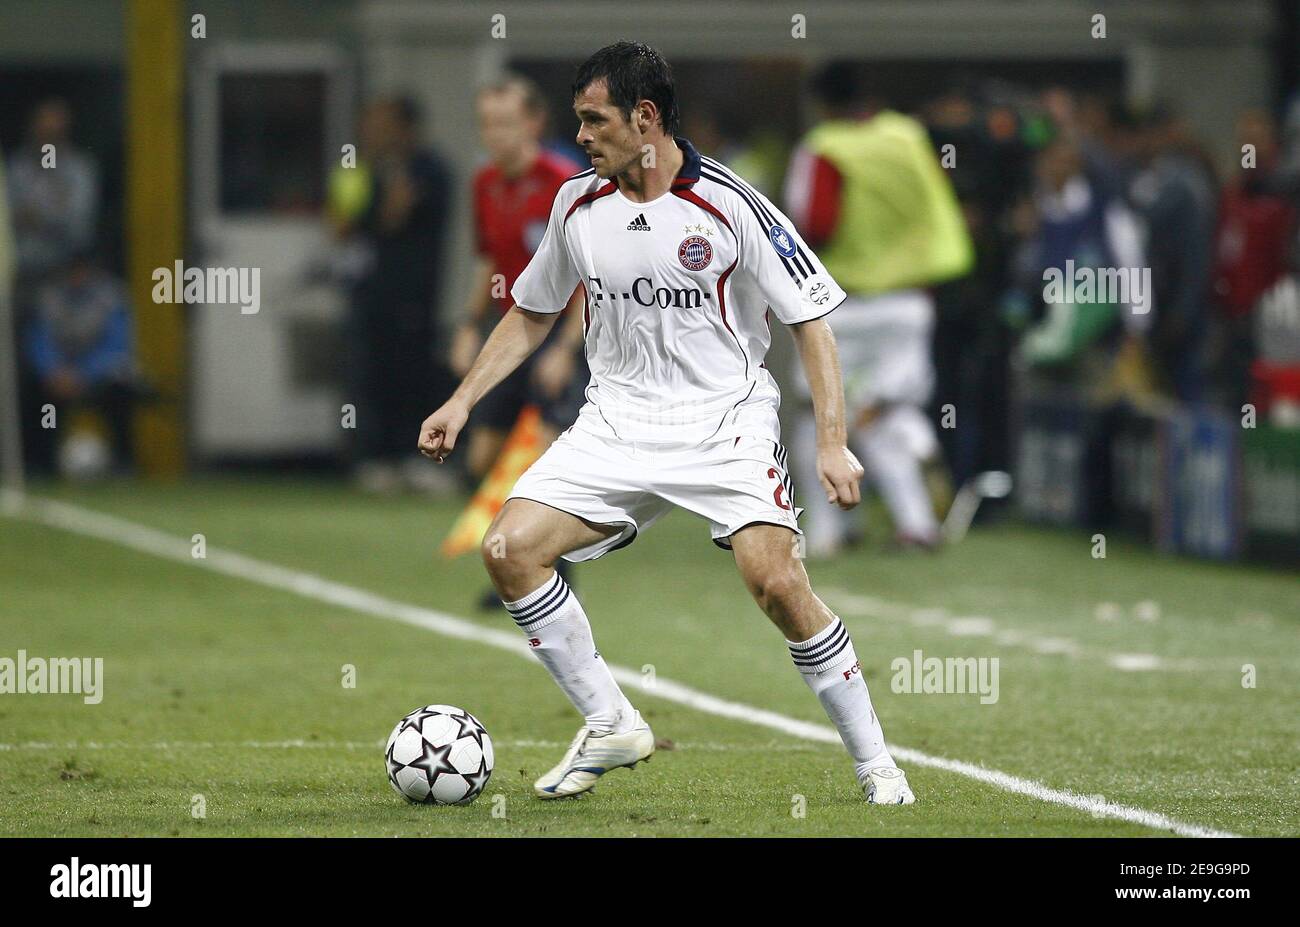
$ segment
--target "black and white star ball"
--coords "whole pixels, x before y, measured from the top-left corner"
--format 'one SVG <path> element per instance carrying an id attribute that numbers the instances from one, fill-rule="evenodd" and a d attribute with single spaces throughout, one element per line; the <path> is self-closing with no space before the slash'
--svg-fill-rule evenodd
<path id="1" fill-rule="evenodd" d="M 416 709 L 401 719 L 395 727 L 385 747 L 385 762 L 390 784 L 402 796 L 415 803 L 440 804 L 462 804 L 470 802 L 480 794 L 490 778 L 494 763 L 494 755 L 491 740 L 481 723 L 467 711 L 453 706 L 435 704 Z"/>

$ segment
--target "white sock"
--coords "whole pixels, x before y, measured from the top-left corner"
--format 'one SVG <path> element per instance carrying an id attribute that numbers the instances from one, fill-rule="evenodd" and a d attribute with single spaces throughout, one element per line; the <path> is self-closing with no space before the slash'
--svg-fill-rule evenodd
<path id="1" fill-rule="evenodd" d="M 859 782 L 865 781 L 867 769 L 881 765 L 896 766 L 885 744 L 882 728 L 872 706 L 870 696 L 850 637 L 839 618 L 834 618 L 831 624 L 805 642 L 787 642 L 791 656 L 804 680 L 817 696 L 828 716 L 836 727 L 847 750 L 855 762 Z"/>
<path id="2" fill-rule="evenodd" d="M 588 620 L 577 598 L 563 578 L 556 573 L 540 587 L 517 601 L 503 603 L 516 623 L 525 634 L 531 648 L 584 719 L 587 727 L 596 733 L 623 733 L 637 724 L 637 713 L 622 692 L 596 648 Z"/>
<path id="3" fill-rule="evenodd" d="M 859 443 L 863 453 L 862 462 L 869 479 L 878 491 L 890 512 L 898 533 L 917 539 L 932 540 L 938 538 L 939 526 L 932 502 L 926 489 L 920 461 L 913 453 L 907 441 L 884 421 L 873 423 L 859 432 Z"/>

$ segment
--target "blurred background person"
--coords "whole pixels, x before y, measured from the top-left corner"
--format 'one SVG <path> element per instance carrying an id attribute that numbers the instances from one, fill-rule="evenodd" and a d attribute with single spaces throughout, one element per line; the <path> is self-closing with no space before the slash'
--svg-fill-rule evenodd
<path id="1" fill-rule="evenodd" d="M 1133 108 L 1121 100 L 1097 93 L 1080 94 L 1073 108 L 1073 118 L 1070 124 L 1058 124 L 1057 129 L 1073 133 L 1081 153 L 1086 174 L 1103 196 L 1127 198 L 1128 188 L 1138 168 L 1138 120 Z"/>
<path id="2" fill-rule="evenodd" d="M 1096 398 L 1109 379 L 1122 332 L 1138 339 L 1161 304 L 1135 306 L 1117 303 L 1095 287 L 1091 296 L 1074 292 L 1075 274 L 1118 267 L 1135 274 L 1145 265 L 1142 226 L 1124 200 L 1090 177 L 1085 168 L 1084 152 L 1074 136 L 1059 133 L 1036 155 L 1034 197 L 1020 206 L 1016 226 L 1024 237 L 1016 262 L 1018 287 L 1008 296 L 1006 312 L 1014 327 L 1025 329 L 1018 351 L 1028 376 L 1023 389 L 1032 395 L 1050 387 L 1071 388 Z M 1045 296 L 1046 273 L 1058 270 L 1070 291 L 1068 299 L 1048 301 Z"/>
<path id="3" fill-rule="evenodd" d="M 1202 400 L 1205 385 L 1203 349 L 1210 297 L 1217 200 L 1213 168 L 1185 122 L 1165 106 L 1157 106 L 1148 114 L 1139 133 L 1138 157 L 1141 167 L 1129 187 L 1129 197 L 1150 232 L 1146 253 L 1151 267 L 1154 302 L 1147 339 L 1148 348 L 1164 387 L 1181 401 Z"/>
<path id="4" fill-rule="evenodd" d="M 473 203 L 477 261 L 468 303 L 452 341 L 451 364 L 457 378 L 466 375 L 484 341 L 484 328 L 493 307 L 502 315 L 511 308 L 510 288 L 531 259 L 545 230 L 554 195 L 565 180 L 579 172 L 578 165 L 542 148 L 540 143 L 547 121 L 545 106 L 536 84 L 513 74 L 479 91 L 477 105 L 481 141 L 490 159 L 473 178 Z M 526 403 L 537 404 L 544 424 L 546 445 L 575 419 L 587 380 L 582 347 L 582 288 L 577 289 L 565 313 L 563 324 L 557 325 L 537 353 L 497 387 L 473 410 L 467 466 L 475 481 L 487 473 Z"/>
<path id="5" fill-rule="evenodd" d="M 94 157 L 74 145 L 71 139 L 72 113 L 67 101 L 56 97 L 39 102 L 32 112 L 23 144 L 12 152 L 8 165 L 10 208 L 16 245 L 18 302 L 24 303 L 43 279 L 65 267 L 74 255 L 82 255 L 95 239 L 99 202 L 99 171 Z"/>
<path id="6" fill-rule="evenodd" d="M 541 141 L 547 125 L 547 111 L 538 86 L 520 75 L 509 75 L 481 89 L 476 98 L 480 140 L 490 159 L 473 177 L 473 209 L 477 258 L 469 300 L 452 341 L 451 365 L 456 377 L 465 377 L 481 349 L 488 316 L 493 324 L 514 305 L 509 291 L 534 254 L 544 234 L 555 195 L 565 180 L 580 172 L 578 165 L 542 147 Z M 576 419 L 589 378 L 583 347 L 583 290 L 580 285 L 543 345 L 476 406 L 469 423 L 468 472 L 476 483 L 484 478 L 496 460 L 525 405 L 536 405 L 541 417 L 540 451 Z M 481 599 L 485 608 L 500 608 L 500 599 L 490 586 Z M 559 560 L 556 568 L 569 581 L 569 561 Z"/>
<path id="7" fill-rule="evenodd" d="M 364 201 L 365 209 L 336 212 L 336 232 L 363 242 L 368 259 L 359 266 L 351 298 L 349 334 L 356 413 L 355 478 L 363 491 L 394 492 L 405 483 L 417 489 L 435 491 L 449 489 L 446 476 L 411 454 L 408 421 L 434 396 L 447 389 L 449 377 L 439 358 L 436 319 L 442 277 L 452 183 L 449 170 L 438 153 L 420 148 L 420 113 L 416 102 L 403 96 L 370 102 L 362 115 L 360 152 L 367 173 L 353 181 L 363 187 L 342 198 Z"/>
<path id="8" fill-rule="evenodd" d="M 23 142 L 9 157 L 7 179 L 15 255 L 13 335 L 20 346 L 19 387 L 26 461 L 37 473 L 56 471 L 57 436 L 68 433 L 41 427 L 43 406 L 55 401 L 68 424 L 76 417 L 72 407 L 92 399 L 97 406 L 116 407 L 112 388 L 103 389 L 103 363 L 112 352 L 114 320 L 100 299 L 106 294 L 92 260 L 100 198 L 99 169 L 93 156 L 74 145 L 71 138 L 73 116 L 69 104 L 59 96 L 38 101 L 29 116 Z M 80 446 L 91 465 L 86 472 L 105 471 L 110 465 L 109 442 L 103 434 L 82 427 Z M 127 413 L 124 407 L 106 417 L 118 454 L 126 453 Z"/>
<path id="9" fill-rule="evenodd" d="M 930 347 L 936 309 L 927 287 L 967 273 L 973 264 L 973 249 L 951 185 L 935 155 L 924 127 L 917 120 L 885 108 L 864 94 L 855 65 L 837 61 L 820 70 L 812 82 L 819 120 L 797 148 L 785 186 L 789 215 L 849 297 L 828 319 L 839 345 L 851 439 L 872 484 L 888 507 L 899 546 L 933 548 L 939 544 L 939 527 L 922 466 L 938 460 L 939 446 L 925 408 L 935 383 Z M 805 512 L 809 555 L 833 555 L 849 538 L 853 517 L 811 494 Z M 796 466 L 805 485 L 816 485 L 816 425 L 810 409 L 803 410 L 796 428 Z"/>
<path id="10" fill-rule="evenodd" d="M 1239 408 L 1249 397 L 1250 369 L 1257 352 L 1253 329 L 1254 311 L 1261 297 L 1288 271 L 1295 243 L 1296 207 L 1293 188 L 1282 168 L 1282 152 L 1276 120 L 1264 110 L 1247 110 L 1237 121 L 1237 151 L 1252 146 L 1253 158 L 1243 153 L 1240 166 L 1225 185 L 1220 197 L 1218 221 L 1215 235 L 1214 300 L 1217 311 L 1212 356 L 1218 395 L 1229 408 Z"/>
<path id="11" fill-rule="evenodd" d="M 34 405 L 24 433 L 33 470 L 78 478 L 98 477 L 129 466 L 131 415 L 136 382 L 132 346 L 132 323 L 128 297 L 123 283 L 98 266 L 90 248 L 68 255 L 63 266 L 37 288 L 23 342 L 23 370 Z"/>

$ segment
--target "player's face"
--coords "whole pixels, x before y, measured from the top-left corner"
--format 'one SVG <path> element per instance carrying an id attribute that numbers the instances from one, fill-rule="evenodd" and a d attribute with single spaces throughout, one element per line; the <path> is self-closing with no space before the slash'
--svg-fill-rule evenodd
<path id="1" fill-rule="evenodd" d="M 575 140 L 590 158 L 597 175 L 602 178 L 609 178 L 624 173 L 641 157 L 644 137 L 627 112 L 623 112 L 610 101 L 604 79 L 589 84 L 574 100 L 574 109 L 580 121 L 580 128 Z"/>
<path id="2" fill-rule="evenodd" d="M 521 93 L 513 90 L 482 94 L 478 99 L 477 108 L 481 142 L 494 162 L 510 165 L 524 149 L 538 137 L 540 129 L 537 118 L 528 113 Z"/>

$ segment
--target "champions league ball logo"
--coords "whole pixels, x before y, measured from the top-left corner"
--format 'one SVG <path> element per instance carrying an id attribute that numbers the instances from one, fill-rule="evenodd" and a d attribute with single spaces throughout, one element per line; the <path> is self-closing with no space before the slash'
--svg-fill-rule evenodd
<path id="1" fill-rule="evenodd" d="M 775 249 L 783 256 L 787 258 L 793 257 L 796 253 L 796 247 L 793 240 L 787 231 L 781 225 L 773 225 L 770 230 L 769 237 Z"/>
<path id="2" fill-rule="evenodd" d="M 713 256 L 713 250 L 711 244 L 704 238 L 700 236 L 689 236 L 679 245 L 678 254 L 680 263 L 687 269 L 693 271 L 700 271 L 709 265 Z"/>

